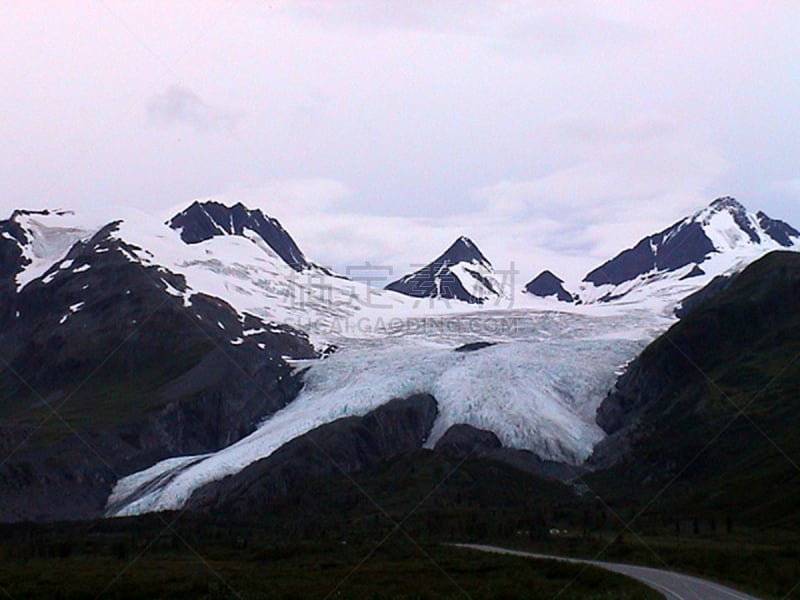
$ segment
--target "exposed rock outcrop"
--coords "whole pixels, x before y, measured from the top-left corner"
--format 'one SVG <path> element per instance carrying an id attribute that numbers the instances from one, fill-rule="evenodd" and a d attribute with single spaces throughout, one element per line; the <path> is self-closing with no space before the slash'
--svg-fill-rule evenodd
<path id="1" fill-rule="evenodd" d="M 189 510 L 212 511 L 240 514 L 268 509 L 270 500 L 286 495 L 297 482 L 362 470 L 401 453 L 419 449 L 427 439 L 438 412 L 436 401 L 431 395 L 422 394 L 403 399 L 395 399 L 362 417 L 347 417 L 319 427 L 281 447 L 271 455 L 250 465 L 237 474 L 204 486 L 194 493 L 187 504 Z"/>

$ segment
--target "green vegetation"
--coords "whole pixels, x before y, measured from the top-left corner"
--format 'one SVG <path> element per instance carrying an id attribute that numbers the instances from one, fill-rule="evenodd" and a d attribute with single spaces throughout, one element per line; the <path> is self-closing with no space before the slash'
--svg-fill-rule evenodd
<path id="1" fill-rule="evenodd" d="M 727 521 L 775 536 L 788 532 L 800 534 L 800 439 L 795 432 L 800 416 L 800 258 L 794 253 L 772 253 L 745 270 L 725 292 L 693 312 L 646 349 L 634 368 L 639 379 L 662 382 L 644 393 L 655 398 L 633 437 L 632 460 L 586 478 L 589 486 L 618 511 L 638 516 L 636 527 L 645 528 L 666 522 L 701 521 L 721 529 Z"/>
<path id="2" fill-rule="evenodd" d="M 38 428 L 27 446 L 31 448 L 51 445 L 77 432 L 102 431 L 135 421 L 148 412 L 162 407 L 167 403 L 160 392 L 179 373 L 186 373 L 211 351 L 212 345 L 205 340 L 180 353 L 166 353 L 156 362 L 144 368 L 129 372 L 110 361 L 89 375 L 57 386 L 38 383 L 35 392 L 8 369 L 0 371 L 0 422 L 11 423 L 17 426 Z M 51 407 L 58 409 L 59 418 L 52 415 Z"/>
<path id="3" fill-rule="evenodd" d="M 682 519 L 677 527 L 670 514 L 649 510 L 626 531 L 621 521 L 634 518 L 633 506 L 611 509 L 588 495 L 578 496 L 564 486 L 543 481 L 501 464 L 483 460 L 461 460 L 426 451 L 405 455 L 358 474 L 308 482 L 266 510 L 234 519 L 229 515 L 204 516 L 170 513 L 84 523 L 0 525 L 0 585 L 15 598 L 94 598 L 114 582 L 100 598 L 237 598 L 228 585 L 244 598 L 324 598 L 345 579 L 335 598 L 464 598 L 459 586 L 474 598 L 551 598 L 581 573 L 559 598 L 658 598 L 652 592 L 610 574 L 574 566 L 489 555 L 447 547 L 449 542 L 481 542 L 551 553 L 675 569 L 732 585 L 766 599 L 800 598 L 800 588 L 789 594 L 800 579 L 800 537 L 795 532 L 747 528 L 719 517 L 713 526 L 710 519 Z"/>
<path id="4" fill-rule="evenodd" d="M 52 529 L 22 528 L 16 534 L 12 532 L 0 546 L 0 589 L 17 600 L 32 598 L 115 598 L 132 600 L 142 598 L 235 598 L 320 599 L 330 597 L 345 599 L 431 599 L 435 598 L 528 599 L 558 597 L 568 599 L 629 599 L 654 600 L 660 596 L 634 581 L 600 570 L 553 562 L 545 562 L 468 552 L 429 543 L 418 545 L 399 533 L 383 543 L 381 539 L 319 541 L 279 545 L 250 526 L 175 523 L 170 530 L 156 518 L 89 525 L 66 525 Z"/>

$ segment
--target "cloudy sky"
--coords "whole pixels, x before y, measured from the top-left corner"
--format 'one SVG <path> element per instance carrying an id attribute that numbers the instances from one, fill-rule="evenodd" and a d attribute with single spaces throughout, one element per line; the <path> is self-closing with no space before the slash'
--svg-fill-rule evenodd
<path id="1" fill-rule="evenodd" d="M 800 2 L 752 0 L 647 2 L 442 0 L 197 1 L 4 1 L 0 6 L 1 145 L 0 150 L 0 213 L 26 208 L 131 205 L 160 215 L 197 197 L 242 201 L 279 218 L 310 257 L 339 269 L 368 261 L 397 268 L 431 259 L 460 234 L 470 235 L 498 267 L 514 262 L 524 277 L 547 267 L 571 277 L 721 195 L 734 195 L 749 207 L 800 225 Z"/>

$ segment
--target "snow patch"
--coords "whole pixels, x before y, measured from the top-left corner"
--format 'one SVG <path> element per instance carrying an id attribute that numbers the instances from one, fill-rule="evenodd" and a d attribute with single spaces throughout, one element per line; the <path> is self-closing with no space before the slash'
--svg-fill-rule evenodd
<path id="1" fill-rule="evenodd" d="M 73 213 L 66 211 L 53 211 L 48 214 L 19 214 L 14 218 L 24 232 L 28 243 L 21 245 L 22 255 L 26 264 L 16 276 L 17 291 L 22 290 L 26 285 L 42 276 L 57 261 L 61 259 L 75 243 L 88 239 L 94 233 L 95 229 Z M 69 268 L 64 265 L 72 261 L 63 261 L 60 268 Z"/>

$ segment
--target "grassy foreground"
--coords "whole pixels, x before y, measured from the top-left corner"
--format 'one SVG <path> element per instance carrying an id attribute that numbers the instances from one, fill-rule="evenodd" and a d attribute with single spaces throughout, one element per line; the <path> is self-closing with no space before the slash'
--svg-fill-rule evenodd
<path id="1" fill-rule="evenodd" d="M 190 547 L 171 533 L 159 538 L 140 537 L 145 546 L 129 552 L 118 535 L 90 535 L 82 541 L 74 540 L 69 547 L 57 544 L 40 552 L 51 556 L 14 556 L 15 548 L 5 545 L 6 555 L 0 564 L 0 594 L 18 600 L 32 598 L 65 599 L 150 599 L 154 598 L 221 599 L 275 598 L 280 600 L 329 598 L 346 599 L 513 599 L 558 598 L 566 599 L 654 599 L 660 596 L 632 580 L 597 569 L 588 569 L 556 562 L 542 562 L 462 551 L 436 544 L 417 545 L 399 535 L 380 546 L 380 539 L 346 544 L 338 542 L 278 546 L 255 544 L 248 548 L 233 548 L 222 542 L 193 543 Z"/>
<path id="2" fill-rule="evenodd" d="M 443 545 L 450 542 L 488 543 L 552 554 L 645 565 L 681 571 L 724 583 L 765 599 L 800 600 L 800 536 L 794 529 L 747 525 L 719 514 L 716 521 L 677 512 L 674 505 L 655 506 L 634 520 L 638 505 L 609 507 L 506 466 L 486 460 L 458 461 L 425 451 L 398 458 L 351 478 L 329 478 L 297 486 L 290 496 L 272 503 L 270 509 L 240 516 L 167 513 L 81 523 L 0 524 L 0 598 L 147 598 L 404 599 L 655 598 L 661 597 L 636 582 L 611 573 L 577 566 L 459 550 Z M 622 520 L 631 524 L 636 533 L 626 529 Z"/>

